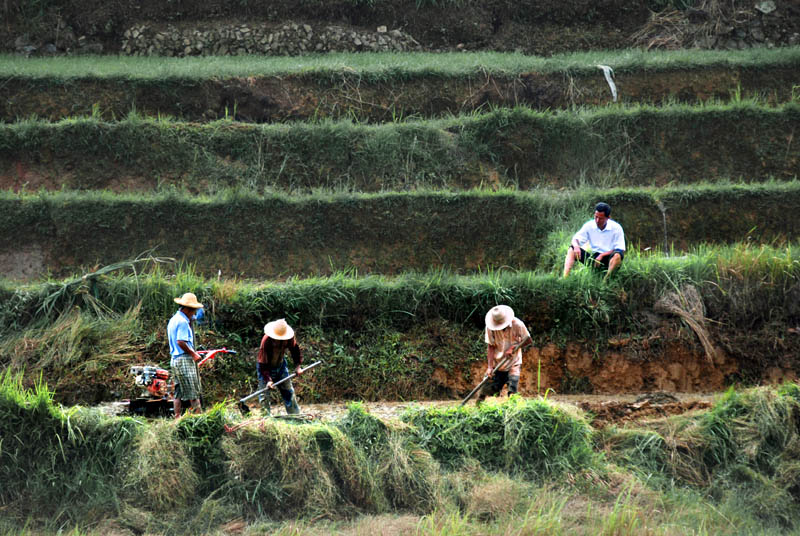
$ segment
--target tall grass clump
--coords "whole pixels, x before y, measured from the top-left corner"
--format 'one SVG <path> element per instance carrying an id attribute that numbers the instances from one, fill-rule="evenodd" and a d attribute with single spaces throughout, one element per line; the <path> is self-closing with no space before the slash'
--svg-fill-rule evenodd
<path id="1" fill-rule="evenodd" d="M 217 404 L 213 408 L 198 415 L 186 415 L 177 423 L 177 435 L 187 450 L 192 461 L 194 469 L 200 481 L 199 493 L 205 495 L 218 488 L 224 480 L 226 472 L 225 467 L 225 458 L 221 443 L 226 423 L 225 405 Z"/>
<path id="2" fill-rule="evenodd" d="M 633 428 L 617 428 L 612 426 L 597 431 L 594 435 L 594 443 L 608 454 L 610 460 L 617 464 L 634 470 L 647 483 L 652 486 L 666 486 L 674 484 L 672 469 L 673 460 L 670 460 L 670 450 L 663 436 L 652 430 Z"/>
<path id="3" fill-rule="evenodd" d="M 800 422 L 800 405 L 793 395 L 797 388 L 793 385 L 777 390 L 770 388 L 757 388 L 739 392 L 731 389 L 698 423 L 702 444 L 701 455 L 711 475 L 711 491 L 721 499 L 747 509 L 752 515 L 766 523 L 785 529 L 795 528 L 800 515 L 800 464 L 797 460 L 800 455 L 800 438 L 798 426 Z"/>
<path id="4" fill-rule="evenodd" d="M 229 460 L 229 479 L 227 486 L 232 497 L 251 515 L 263 515 L 278 519 L 321 516 L 339 517 L 345 505 L 366 511 L 374 511 L 379 503 L 376 484 L 370 480 L 363 456 L 339 429 L 323 424 L 296 425 L 274 419 L 247 424 L 222 440 L 222 448 Z"/>
<path id="5" fill-rule="evenodd" d="M 95 316 L 91 313 L 75 308 L 56 318 L 52 325 L 27 330 L 17 335 L 6 338 L 0 345 L 1 353 L 10 359 L 10 365 L 16 370 L 31 368 L 36 370 L 47 369 L 62 371 L 70 369 L 89 374 L 103 373 L 107 368 L 115 365 L 136 354 L 137 348 L 135 341 L 136 336 L 141 333 L 138 308 L 132 309 L 120 316 L 114 315 Z"/>
<path id="6" fill-rule="evenodd" d="M 364 455 L 368 468 L 382 495 L 381 503 L 393 510 L 411 510 L 423 513 L 430 511 L 442 502 L 439 465 L 419 443 L 409 427 L 404 423 L 396 421 L 385 421 L 368 413 L 362 403 L 354 402 L 349 405 L 347 415 L 335 423 Z"/>
<path id="7" fill-rule="evenodd" d="M 164 513 L 185 508 L 195 503 L 200 484 L 200 478 L 194 468 L 188 446 L 179 436 L 177 428 L 171 421 L 153 421 L 145 428 L 136 441 L 130 457 L 126 461 L 124 484 L 126 500 L 130 506 L 149 512 Z"/>
<path id="8" fill-rule="evenodd" d="M 421 443 L 444 467 L 457 468 L 463 464 L 465 459 L 475 459 L 484 467 L 494 470 L 523 474 L 534 479 L 578 471 L 592 463 L 593 458 L 590 440 L 590 427 L 577 412 L 542 399 L 524 400 L 519 397 L 511 397 L 507 402 L 500 404 L 483 404 L 476 407 L 463 407 L 439 409 L 415 409 L 404 416 L 404 420 L 414 425 Z"/>
<path id="9" fill-rule="evenodd" d="M 685 486 L 705 494 L 725 512 L 739 512 L 740 517 L 757 521 L 770 531 L 795 530 L 800 512 L 800 438 L 798 434 L 800 419 L 800 387 L 793 382 L 777 388 L 762 387 L 739 391 L 731 389 L 706 412 L 677 416 L 653 422 L 647 429 L 631 428 L 624 429 L 608 428 L 595 435 L 597 445 L 607 452 L 610 460 L 622 467 L 632 468 L 646 483 L 663 491 L 675 491 Z"/>
<path id="10" fill-rule="evenodd" d="M 53 393 L 42 382 L 30 389 L 23 387 L 20 376 L 7 371 L 0 376 L 0 435 L 2 442 L 0 453 L 0 502 L 5 516 L 22 521 L 32 518 L 58 526 L 66 522 L 87 523 L 117 513 L 120 506 L 118 469 L 140 427 L 133 419 L 108 417 L 95 410 L 76 408 L 66 412 L 53 404 Z"/>

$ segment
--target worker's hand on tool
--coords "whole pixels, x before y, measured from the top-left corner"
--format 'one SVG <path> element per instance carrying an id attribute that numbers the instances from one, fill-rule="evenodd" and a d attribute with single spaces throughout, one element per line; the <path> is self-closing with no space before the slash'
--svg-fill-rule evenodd
<path id="1" fill-rule="evenodd" d="M 268 381 L 266 385 L 266 389 L 270 390 L 273 386 L 273 381 Z"/>
<path id="2" fill-rule="evenodd" d="M 578 247 L 573 244 L 571 247 L 572 249 L 573 255 L 576 261 L 580 261 L 580 247 Z"/>
<path id="3" fill-rule="evenodd" d="M 301 366 L 297 366 L 295 372 L 298 375 L 296 376 L 300 376 L 302 374 L 302 370 Z"/>

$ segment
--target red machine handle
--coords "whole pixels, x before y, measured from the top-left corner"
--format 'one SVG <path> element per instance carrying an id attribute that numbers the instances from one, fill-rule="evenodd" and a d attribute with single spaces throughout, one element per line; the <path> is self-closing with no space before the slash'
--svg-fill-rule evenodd
<path id="1" fill-rule="evenodd" d="M 217 354 L 221 353 L 226 354 L 236 354 L 235 350 L 230 349 L 224 348 L 209 350 L 199 350 L 197 353 L 203 357 L 198 363 L 198 367 L 203 366 L 206 362 L 215 358 Z"/>

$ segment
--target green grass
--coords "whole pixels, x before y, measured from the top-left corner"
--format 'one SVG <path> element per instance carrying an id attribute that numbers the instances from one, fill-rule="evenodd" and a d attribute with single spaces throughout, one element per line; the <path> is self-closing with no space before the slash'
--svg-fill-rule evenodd
<path id="1" fill-rule="evenodd" d="M 696 288 L 705 311 L 705 326 L 737 367 L 737 373 L 727 381 L 754 384 L 775 363 L 775 355 L 792 356 L 800 341 L 785 330 L 796 325 L 799 312 L 797 294 L 800 267 L 795 246 L 757 246 L 747 243 L 723 247 L 703 246 L 682 257 L 632 248 L 619 272 L 608 282 L 584 266 L 563 280 L 558 266 L 548 272 L 488 270 L 467 275 L 445 270 L 404 273 L 395 277 L 342 272 L 329 276 L 258 282 L 205 278 L 187 268 L 158 266 L 151 272 L 109 272 L 97 277 L 88 300 L 87 287 L 64 285 L 56 281 L 20 286 L 8 282 L 0 287 L 1 365 L 26 374 L 30 382 L 40 369 L 62 401 L 92 400 L 105 391 L 135 395 L 126 367 L 144 362 L 169 365 L 164 325 L 175 309 L 173 298 L 191 290 L 205 303 L 209 324 L 200 330 L 202 343 L 210 347 L 228 346 L 240 352 L 238 356 L 220 358 L 204 381 L 208 403 L 255 390 L 252 357 L 267 321 L 285 316 L 299 331 L 307 363 L 322 358 L 329 364 L 301 383 L 306 401 L 452 398 L 457 395 L 449 385 L 430 381 L 434 373 L 461 374 L 465 384 L 475 384 L 469 366 L 486 355 L 482 336 L 484 312 L 499 303 L 510 304 L 532 333 L 536 345 L 580 343 L 600 359 L 608 353 L 611 338 L 631 340 L 626 354 L 637 360 L 665 350 L 660 336 L 677 337 L 682 348 L 703 352 L 696 335 L 675 313 L 653 313 L 656 302 L 689 286 Z M 560 391 L 592 388 L 591 378 L 565 378 L 563 385 L 546 385 Z M 641 346 L 656 332 L 652 347 Z M 93 378 L 91 389 L 85 385 L 86 375 Z"/>
<path id="2" fill-rule="evenodd" d="M 345 120 L 254 125 L 224 121 L 202 124 L 142 117 L 135 113 L 120 121 L 102 121 L 96 118 L 76 118 L 53 123 L 32 119 L 0 124 L 0 161 L 14 170 L 23 169 L 40 173 L 44 184 L 56 184 L 65 189 L 94 190 L 116 187 L 108 171 L 130 178 L 131 191 L 189 192 L 195 194 L 217 194 L 233 189 L 249 194 L 269 195 L 274 192 L 345 191 L 400 191 L 434 189 L 512 188 L 530 191 L 555 186 L 641 186 L 722 181 L 724 177 L 750 182 L 795 179 L 797 170 L 792 163 L 800 150 L 791 141 L 791 126 L 799 120 L 798 104 L 792 103 L 771 107 L 747 100 L 724 104 L 645 106 L 613 106 L 554 113 L 521 108 L 500 109 L 445 119 L 369 125 Z"/>
<path id="3" fill-rule="evenodd" d="M 107 192 L 0 193 L 0 227 L 16 230 L 12 240 L 0 243 L 0 251 L 21 255 L 19 243 L 38 248 L 52 260 L 32 269 L 33 274 L 46 268 L 59 275 L 85 269 L 86 274 L 94 273 L 97 265 L 114 266 L 134 251 L 149 252 L 190 262 L 197 277 L 254 278 L 310 278 L 339 273 L 400 275 L 406 272 L 451 272 L 469 274 L 503 270 L 558 275 L 563 265 L 564 248 L 573 233 L 589 218 L 596 200 L 603 199 L 614 207 L 613 217 L 623 225 L 632 260 L 640 250 L 645 257 L 658 250 L 683 255 L 706 244 L 716 246 L 740 242 L 787 246 L 798 233 L 797 222 L 784 217 L 797 209 L 800 187 L 798 181 L 770 181 L 766 183 L 705 185 L 692 189 L 681 187 L 658 189 L 617 188 L 612 190 L 585 189 L 557 193 L 541 190 L 529 192 L 476 190 L 465 192 L 423 191 L 409 193 L 274 195 L 259 197 L 240 192 L 206 198 L 188 194 L 118 195 Z M 40 308 L 59 298 L 64 283 L 46 289 L 47 296 L 35 296 L 20 288 L 15 307 L 34 298 Z M 396 303 L 380 312 L 393 317 L 413 312 L 416 296 L 408 295 L 410 303 Z M 77 279 L 73 291 L 83 301 L 91 301 L 93 278 Z M 163 292 L 156 285 L 129 290 L 119 298 L 134 306 L 128 295 Z M 165 241 L 168 228 L 183 228 L 189 231 Z M 647 271 L 673 259 L 654 257 Z M 622 281 L 637 274 L 628 270 L 619 273 Z M 339 313 L 319 309 L 316 315 L 324 317 Z M 730 207 L 741 207 L 732 218 Z M 143 305 L 148 316 L 151 300 Z M 18 310 L 15 315 L 32 314 Z M 197 284 L 188 278 L 185 285 Z M 305 294 L 301 299 L 317 299 Z"/>
<path id="4" fill-rule="evenodd" d="M 787 319 L 796 314 L 796 307 L 782 300 L 790 300 L 799 275 L 798 249 L 793 246 L 758 246 L 747 243 L 728 246 L 702 246 L 682 256 L 631 248 L 616 278 L 607 285 L 589 269 L 576 269 L 575 275 L 563 280 L 556 273 L 491 269 L 464 276 L 444 269 L 421 272 L 407 272 L 396 276 L 360 275 L 354 271 L 307 278 L 294 277 L 283 281 L 241 281 L 202 277 L 190 268 L 177 266 L 139 273 L 111 272 L 95 279 L 92 302 L 74 300 L 86 294 L 83 286 L 66 288 L 56 280 L 22 286 L 7 281 L 2 288 L 3 306 L 0 310 L 4 330 L 17 332 L 29 327 L 42 328 L 42 322 L 51 323 L 77 306 L 90 315 L 97 315 L 96 302 L 116 316 L 140 306 L 138 315 L 146 330 L 169 316 L 175 308 L 171 298 L 193 290 L 206 305 L 212 318 L 217 315 L 224 318 L 230 332 L 242 332 L 264 324 L 258 320 L 266 313 L 286 315 L 290 322 L 352 330 L 354 334 L 365 326 L 390 324 L 406 328 L 439 319 L 482 326 L 484 312 L 497 303 L 511 303 L 524 316 L 531 313 L 536 333 L 547 333 L 554 328 L 565 333 L 576 333 L 595 325 L 575 316 L 572 305 L 578 297 L 583 304 L 603 302 L 614 315 L 626 315 L 637 309 L 651 307 L 658 298 L 687 284 L 695 284 L 710 303 L 709 310 L 730 315 L 730 319 L 759 318 L 757 311 L 777 319 L 782 304 Z M 62 298 L 49 307 L 54 292 Z"/>
<path id="5" fill-rule="evenodd" d="M 296 424 L 268 419 L 245 420 L 221 405 L 201 416 L 143 422 L 108 416 L 83 408 L 57 409 L 45 385 L 27 391 L 16 378 L 4 373 L 0 389 L 3 488 L 0 497 L 4 510 L 0 534 L 102 534 L 121 526 L 133 531 L 164 534 L 223 533 L 226 526 L 246 527 L 248 534 L 368 534 L 390 526 L 395 534 L 443 535 L 502 534 L 787 534 L 797 529 L 797 419 L 800 403 L 798 384 L 728 392 L 711 410 L 652 421 L 631 429 L 591 430 L 578 412 L 538 398 L 526 401 L 514 398 L 503 404 L 452 411 L 415 410 L 408 414 L 409 423 L 378 419 L 354 403 L 344 418 L 330 423 Z"/>
<path id="6" fill-rule="evenodd" d="M 514 396 L 505 404 L 497 406 L 485 404 L 476 408 L 460 407 L 441 409 L 412 409 L 403 419 L 416 427 L 420 442 L 445 468 L 458 468 L 470 459 L 476 460 L 483 468 L 523 474 L 532 479 L 577 472 L 591 464 L 592 460 L 589 445 L 589 427 L 582 418 L 550 403 L 540 400 L 525 401 Z"/>
<path id="7" fill-rule="evenodd" d="M 800 47 L 783 47 L 774 49 L 753 49 L 741 51 L 691 50 L 671 51 L 647 51 L 636 49 L 621 51 L 597 51 L 561 54 L 545 58 L 513 53 L 485 52 L 455 53 L 368 53 L 350 54 L 338 53 L 292 57 L 259 57 L 253 56 L 168 58 L 112 56 L 74 56 L 62 58 L 26 58 L 16 55 L 0 55 L 0 78 L 17 77 L 65 80 L 80 78 L 115 78 L 135 80 L 205 79 L 222 77 L 302 75 L 322 81 L 334 81 L 342 76 L 357 76 L 367 81 L 397 81 L 432 77 L 463 77 L 489 73 L 500 76 L 515 76 L 532 71 L 544 73 L 567 72 L 574 75 L 596 73 L 598 63 L 612 66 L 617 73 L 719 67 L 761 69 L 777 66 L 796 65 L 800 60 Z"/>
<path id="8" fill-rule="evenodd" d="M 23 386 L 21 377 L 7 370 L 0 377 L 0 414 L 2 418 L 2 448 L 0 452 L 0 475 L 4 483 L 0 496 L 0 504 L 4 504 L 6 519 L 23 520 L 30 516 L 56 524 L 74 522 L 92 523 L 120 506 L 120 482 L 116 470 L 138 432 L 139 424 L 131 419 L 108 418 L 95 410 L 76 408 L 62 410 L 53 403 L 53 394 L 42 382 L 29 389 Z"/>

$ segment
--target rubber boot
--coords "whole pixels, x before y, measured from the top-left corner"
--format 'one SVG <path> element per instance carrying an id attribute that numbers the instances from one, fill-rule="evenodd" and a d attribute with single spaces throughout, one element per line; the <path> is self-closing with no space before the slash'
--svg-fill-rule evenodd
<path id="1" fill-rule="evenodd" d="M 271 415 L 271 409 L 270 398 L 269 393 L 264 393 L 259 396 L 259 401 L 262 409 L 262 413 L 266 414 L 267 416 Z"/>
<path id="2" fill-rule="evenodd" d="M 296 397 L 294 393 L 292 393 L 291 400 L 289 404 L 286 408 L 287 412 L 287 414 L 298 414 L 300 413 L 300 409 L 297 402 Z"/>

